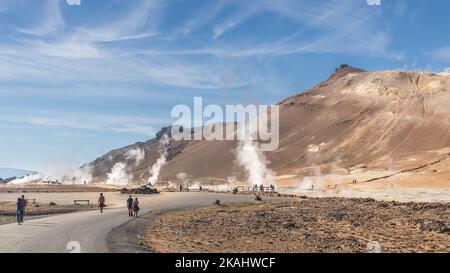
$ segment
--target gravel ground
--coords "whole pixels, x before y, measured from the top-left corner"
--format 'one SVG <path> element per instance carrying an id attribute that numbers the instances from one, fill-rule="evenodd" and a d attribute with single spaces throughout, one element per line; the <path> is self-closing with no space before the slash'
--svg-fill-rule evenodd
<path id="1" fill-rule="evenodd" d="M 139 237 L 142 243 L 157 252 L 260 252 L 264 253 L 277 252 L 286 253 L 323 252 L 366 252 L 368 243 L 374 241 L 381 245 L 381 252 L 450 252 L 450 203 L 405 203 L 376 201 L 372 199 L 318 198 L 286 198 L 286 200 L 276 200 L 248 203 L 244 205 L 214 206 L 195 210 L 167 213 L 151 223 Z"/>

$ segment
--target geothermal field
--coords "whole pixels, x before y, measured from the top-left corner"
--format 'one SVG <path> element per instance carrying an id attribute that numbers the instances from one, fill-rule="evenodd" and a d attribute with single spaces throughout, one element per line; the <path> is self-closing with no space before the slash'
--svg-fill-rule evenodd
<path id="1" fill-rule="evenodd" d="M 107 215 L 124 212 L 128 194 L 141 197 L 141 203 L 150 217 L 135 223 L 110 218 L 111 226 L 100 235 L 108 239 L 101 251 L 118 251 L 114 245 L 122 233 L 127 239 L 127 251 L 174 252 L 360 252 L 375 251 L 398 252 L 450 252 L 450 76 L 420 72 L 398 71 L 368 72 L 342 64 L 328 79 L 309 90 L 280 102 L 280 138 L 278 150 L 262 152 L 256 143 L 239 141 L 173 140 L 170 127 L 163 128 L 153 139 L 114 150 L 82 166 L 51 166 L 40 172 L 13 178 L 3 178 L 0 192 L 2 223 L 11 222 L 12 204 L 22 193 L 37 204 L 29 211 L 40 217 L 52 214 L 62 223 L 72 221 L 67 213 L 77 211 L 77 215 L 98 213 L 96 206 L 99 193 L 107 195 Z M 87 206 L 72 206 L 76 200 L 89 201 Z M 47 207 L 54 202 L 60 209 Z"/>

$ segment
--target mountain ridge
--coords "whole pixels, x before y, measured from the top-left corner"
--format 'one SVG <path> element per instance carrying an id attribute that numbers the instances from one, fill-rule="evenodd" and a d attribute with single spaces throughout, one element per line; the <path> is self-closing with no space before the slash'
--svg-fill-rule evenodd
<path id="1" fill-rule="evenodd" d="M 264 153 L 267 159 L 269 168 L 273 170 L 277 177 L 292 177 L 296 179 L 315 174 L 319 167 L 319 173 L 326 174 L 333 172 L 348 174 L 360 165 L 366 170 L 399 170 L 405 167 L 412 167 L 423 161 L 444 155 L 450 146 L 450 77 L 425 72 L 391 70 L 370 72 L 346 65 L 340 65 L 330 77 L 307 91 L 289 97 L 279 102 L 280 108 L 280 148 L 273 152 Z M 167 164 L 162 167 L 160 180 L 176 180 L 179 173 L 186 173 L 189 178 L 203 180 L 213 179 L 225 181 L 231 177 L 241 180 L 246 180 L 246 173 L 236 162 L 237 141 L 171 141 L 169 145 Z M 138 166 L 131 166 L 129 170 L 137 180 L 144 181 L 149 177 L 148 168 L 152 166 L 159 156 L 158 138 L 145 142 L 134 144 L 108 153 L 110 158 L 101 157 L 88 165 L 93 167 L 94 178 L 98 181 L 104 181 L 107 174 L 115 163 L 121 161 L 126 150 L 132 147 L 139 147 L 147 153 L 143 163 Z"/>
<path id="2" fill-rule="evenodd" d="M 28 174 L 33 174 L 38 173 L 35 171 L 27 170 L 11 168 L 0 168 L 0 179 L 4 180 L 2 181 L 10 180 L 15 177 L 22 177 Z"/>

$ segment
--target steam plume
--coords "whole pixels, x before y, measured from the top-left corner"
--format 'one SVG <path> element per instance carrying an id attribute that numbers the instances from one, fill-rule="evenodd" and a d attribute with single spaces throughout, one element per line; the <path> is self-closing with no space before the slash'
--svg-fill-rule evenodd
<path id="1" fill-rule="evenodd" d="M 107 174 L 108 178 L 106 184 L 111 185 L 125 185 L 129 184 L 132 180 L 132 176 L 129 174 L 127 172 L 125 163 L 119 162 L 114 165 L 110 173 Z"/>
<path id="2" fill-rule="evenodd" d="M 186 181 L 188 177 L 188 175 L 186 173 L 182 172 L 180 174 L 179 172 L 176 176 L 178 180 Z"/>
<path id="3" fill-rule="evenodd" d="M 160 156 L 157 160 L 149 170 L 151 176 L 148 181 L 149 183 L 154 184 L 158 181 L 159 176 L 161 169 L 166 162 L 167 153 L 168 145 L 170 144 L 170 140 L 167 134 L 164 134 L 159 143 L 161 149 L 160 152 Z"/>
<path id="4" fill-rule="evenodd" d="M 140 164 L 145 158 L 145 151 L 139 148 L 135 148 L 137 149 L 132 149 L 128 150 L 125 154 L 126 159 L 129 160 L 134 160 L 136 166 Z"/>
<path id="5" fill-rule="evenodd" d="M 237 156 L 238 162 L 245 170 L 248 176 L 248 181 L 250 185 L 266 185 L 269 183 L 274 184 L 273 176 L 272 175 L 272 171 L 266 167 L 267 161 L 264 156 L 255 142 L 251 141 L 243 141 L 238 144 L 237 150 Z"/>
<path id="6" fill-rule="evenodd" d="M 38 174 L 30 175 L 12 181 L 7 184 L 14 185 L 18 185 L 36 182 L 45 182 L 43 181 L 59 182 L 65 184 L 77 184 L 90 183 L 92 180 L 91 168 L 87 166 L 81 168 L 74 165 L 76 164 L 51 164 L 44 170 Z"/>

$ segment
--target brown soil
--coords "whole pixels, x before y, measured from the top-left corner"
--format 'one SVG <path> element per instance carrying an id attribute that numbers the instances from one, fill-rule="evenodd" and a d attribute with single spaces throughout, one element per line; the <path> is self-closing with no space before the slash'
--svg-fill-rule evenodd
<path id="1" fill-rule="evenodd" d="M 158 220 L 153 222 L 140 237 L 143 243 L 158 252 L 260 252 L 264 253 L 279 252 L 283 253 L 324 252 L 366 252 L 368 243 L 374 241 L 380 243 L 382 252 L 450 252 L 450 203 L 404 203 L 375 201 L 371 199 L 317 198 L 297 199 L 266 201 L 243 205 L 223 206 L 213 206 L 188 212 L 184 211 L 165 214 Z"/>

